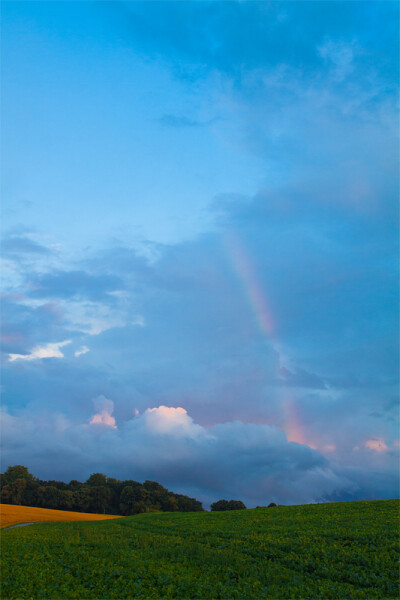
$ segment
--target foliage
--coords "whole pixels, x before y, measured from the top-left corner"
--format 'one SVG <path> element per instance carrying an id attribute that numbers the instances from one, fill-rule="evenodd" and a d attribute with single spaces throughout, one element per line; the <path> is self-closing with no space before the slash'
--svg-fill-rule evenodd
<path id="1" fill-rule="evenodd" d="M 8 468 L 6 472 L 0 476 L 1 488 L 1 502 L 5 504 L 11 504 L 54 509 L 105 514 L 112 514 L 131 515 L 143 512 L 161 511 L 166 512 L 190 512 L 203 510 L 202 503 L 192 498 L 171 492 L 158 483 L 151 481 L 146 481 L 142 484 L 133 480 L 123 481 L 108 477 L 101 473 L 93 473 L 84 484 L 74 479 L 68 484 L 61 481 L 42 481 L 30 474 L 27 468 L 19 465 Z"/>
<path id="2" fill-rule="evenodd" d="M 13 466 L 9 466 L 6 471 L 2 476 L 2 484 L 6 485 L 10 484 L 14 482 L 18 479 L 30 480 L 34 479 L 32 474 L 30 474 L 28 468 L 24 466 L 20 465 Z"/>
<path id="3" fill-rule="evenodd" d="M 224 499 L 218 501 L 211 504 L 211 511 L 222 511 L 237 510 L 241 510 L 246 509 L 246 507 L 242 501 L 236 500 L 232 500 L 228 501 Z"/>
<path id="4" fill-rule="evenodd" d="M 86 523 L 56 523 L 36 525 L 2 532 L 2 597 L 9 599 L 70 598 L 154 598 L 293 599 L 326 598 L 397 599 L 399 579 L 397 566 L 398 552 L 398 500 L 281 507 L 273 512 L 263 508 L 238 512 L 218 512 L 183 514 L 144 514 L 133 517 Z"/>

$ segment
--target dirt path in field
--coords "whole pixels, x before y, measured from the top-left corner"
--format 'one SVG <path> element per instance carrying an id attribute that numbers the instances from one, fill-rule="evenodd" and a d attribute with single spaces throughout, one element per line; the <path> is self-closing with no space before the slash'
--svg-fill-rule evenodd
<path id="1" fill-rule="evenodd" d="M 2 532 L 3 531 L 13 528 L 25 526 L 35 524 L 40 524 L 36 522 L 37 523 L 32 522 L 29 522 L 25 523 L 17 524 L 9 526 L 2 528 Z"/>

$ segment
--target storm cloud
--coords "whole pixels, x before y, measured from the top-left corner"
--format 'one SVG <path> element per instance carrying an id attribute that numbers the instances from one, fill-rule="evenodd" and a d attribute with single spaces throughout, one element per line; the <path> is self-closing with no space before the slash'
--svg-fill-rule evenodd
<path id="1" fill-rule="evenodd" d="M 161 406 L 148 409 L 117 427 L 113 415 L 113 402 L 102 396 L 93 402 L 99 412 L 93 415 L 87 424 L 73 424 L 61 414 L 55 414 L 36 422 L 26 415 L 18 417 L 3 413 L 5 441 L 9 449 L 3 458 L 7 462 L 19 462 L 25 455 L 25 440 L 27 436 L 32 440 L 33 448 L 29 461 L 29 468 L 37 475 L 44 478 L 52 476 L 55 470 L 65 479 L 79 477 L 85 480 L 92 472 L 100 470 L 118 478 L 155 479 L 179 492 L 193 494 L 207 504 L 224 495 L 241 498 L 250 506 L 274 502 L 297 503 L 315 502 L 334 495 L 336 499 L 374 497 L 374 487 L 364 481 L 362 472 L 354 469 L 351 473 L 333 464 L 316 451 L 304 445 L 288 442 L 283 432 L 273 426 L 250 424 L 236 421 L 205 428 L 195 423 L 183 408 Z M 395 493 L 396 483 L 387 470 L 385 496 L 390 497 Z M 79 454 L 81 466 L 74 464 Z"/>

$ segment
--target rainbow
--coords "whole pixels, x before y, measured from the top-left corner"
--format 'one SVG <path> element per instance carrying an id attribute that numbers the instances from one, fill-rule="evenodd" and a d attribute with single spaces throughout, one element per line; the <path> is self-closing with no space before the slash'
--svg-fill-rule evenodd
<path id="1" fill-rule="evenodd" d="M 277 338 L 278 322 L 272 311 L 270 302 L 266 293 L 259 281 L 256 270 L 244 245 L 237 234 L 231 231 L 224 234 L 224 245 L 229 262 L 238 278 L 258 328 L 270 344 L 276 349 L 280 346 Z M 299 406 L 295 399 L 288 393 L 288 389 L 283 388 L 283 394 L 281 400 L 283 427 L 288 440 L 302 444 L 307 444 Z M 279 367 L 275 375 L 279 376 Z M 283 352 L 279 351 L 279 355 L 281 358 Z"/>
<path id="2" fill-rule="evenodd" d="M 231 232 L 225 236 L 225 246 L 231 263 L 243 286 L 244 291 L 260 329 L 269 340 L 272 337 L 276 326 L 266 295 L 258 281 L 256 272 L 238 236 Z"/>

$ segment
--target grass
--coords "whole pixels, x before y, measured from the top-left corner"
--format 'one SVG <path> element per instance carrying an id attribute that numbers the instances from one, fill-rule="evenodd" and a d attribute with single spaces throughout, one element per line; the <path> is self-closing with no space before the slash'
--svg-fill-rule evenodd
<path id="1" fill-rule="evenodd" d="M 16 524 L 27 523 L 66 521 L 95 521 L 109 519 L 120 518 L 117 516 L 105 515 L 88 513 L 74 512 L 48 509 L 42 508 L 2 504 L 0 507 L 0 525 L 2 529 Z"/>
<path id="2" fill-rule="evenodd" d="M 180 513 L 146 514 L 100 522 L 53 523 L 2 531 L 2 598 L 38 599 L 43 598 L 77 599 L 90 598 L 176 598 L 305 599 L 332 598 L 397 599 L 399 594 L 398 557 L 399 553 L 398 500 L 340 503 L 213 513 Z"/>

